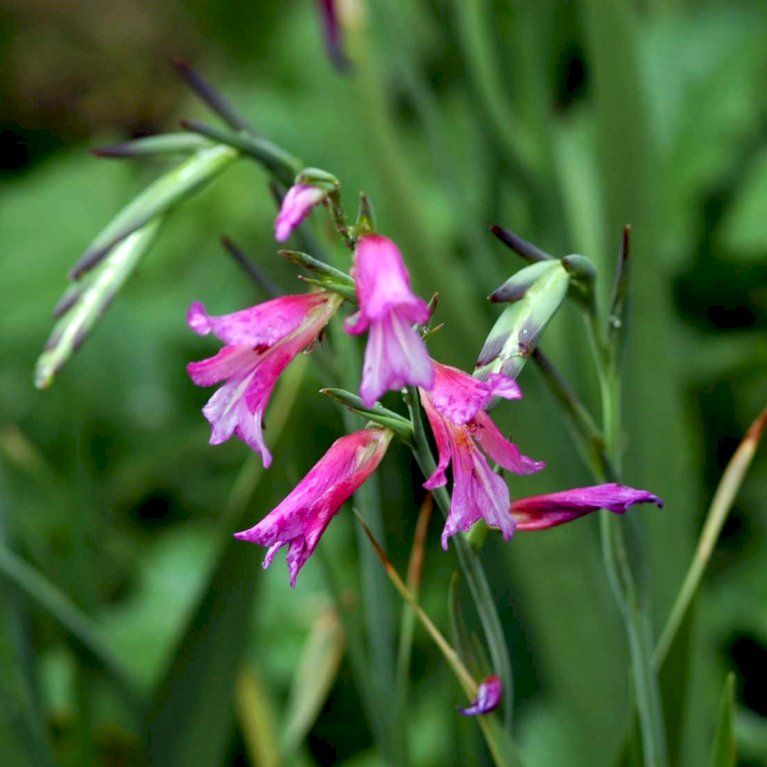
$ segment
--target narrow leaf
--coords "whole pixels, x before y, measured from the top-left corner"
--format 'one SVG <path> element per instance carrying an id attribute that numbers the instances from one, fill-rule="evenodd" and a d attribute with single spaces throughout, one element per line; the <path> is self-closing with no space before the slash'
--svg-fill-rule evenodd
<path id="1" fill-rule="evenodd" d="M 225 145 L 247 155 L 256 160 L 264 166 L 280 181 L 289 186 L 303 166 L 300 160 L 274 144 L 264 139 L 247 132 L 231 130 L 212 126 L 192 120 L 182 120 L 180 124 L 183 129 L 206 137 L 220 144 Z"/>
<path id="2" fill-rule="evenodd" d="M 324 388 L 319 391 L 352 411 L 392 431 L 401 439 L 408 444 L 412 441 L 413 430 L 412 425 L 409 421 L 396 413 L 377 404 L 372 408 L 365 407 L 360 398 L 356 395 L 343 389 L 335 388 Z"/>
<path id="3" fill-rule="evenodd" d="M 224 95 L 213 86 L 186 62 L 179 59 L 174 62 L 177 72 L 193 92 L 216 114 L 220 117 L 235 130 L 247 130 L 255 135 L 256 131 L 250 123 L 241 115 L 237 111 Z"/>
<path id="4" fill-rule="evenodd" d="M 35 367 L 35 384 L 39 389 L 47 388 L 52 382 L 54 377 L 83 342 L 96 322 L 104 313 L 116 294 L 133 271 L 140 260 L 154 242 L 159 226 L 159 220 L 146 225 L 119 244 L 99 266 L 87 275 L 81 286 L 74 303 L 68 307 L 54 328 Z"/>
<path id="5" fill-rule="evenodd" d="M 276 716 L 269 696 L 261 678 L 255 670 L 246 665 L 241 670 L 237 678 L 236 689 L 236 703 L 241 732 L 253 767 L 280 767 L 280 758 L 276 725 Z"/>
<path id="6" fill-rule="evenodd" d="M 281 751 L 286 763 L 290 763 L 296 750 L 300 747 L 320 712 L 330 692 L 339 670 L 345 647 L 345 639 L 338 615 L 334 609 L 328 609 L 321 614 L 313 625 L 293 680 L 286 710 L 282 718 L 284 725 L 281 740 Z"/>
<path id="7" fill-rule="evenodd" d="M 134 199 L 97 235 L 70 273 L 71 279 L 77 280 L 104 258 L 115 245 L 149 222 L 172 209 L 209 183 L 238 157 L 238 152 L 228 146 L 214 146 L 202 150 L 156 180 Z"/>
<path id="8" fill-rule="evenodd" d="M 203 137 L 181 132 L 139 138 L 129 141 L 92 149 L 91 153 L 98 157 L 121 159 L 130 159 L 144 157 L 162 156 L 172 154 L 189 154 L 205 148 L 210 147 L 210 142 Z"/>
<path id="9" fill-rule="evenodd" d="M 735 715 L 735 678 L 734 673 L 730 672 L 726 679 L 719 709 L 719 717 L 710 763 L 711 767 L 735 767 L 737 761 L 735 731 L 734 719 Z"/>
<path id="10" fill-rule="evenodd" d="M 155 692 L 148 720 L 150 763 L 169 767 L 207 767 L 221 763 L 234 726 L 235 682 L 250 640 L 249 619 L 259 584 L 259 558 L 252 548 L 228 536 L 223 541 L 215 565 L 196 608 L 178 642 L 177 648 Z M 262 466 L 254 454 L 247 461 L 221 516 L 227 532 L 240 529 L 247 525 L 248 505 L 263 475 Z M 300 389 L 307 367 L 306 357 L 299 357 L 283 375 L 280 388 L 270 409 L 272 438 L 276 445 Z"/>
<path id="11" fill-rule="evenodd" d="M 139 713 L 143 707 L 142 697 L 127 672 L 111 651 L 99 628 L 62 592 L 44 576 L 5 546 L 0 546 L 0 575 L 12 586 L 56 621 L 67 633 L 81 651 L 97 666 L 104 669 L 110 676 L 130 707 Z"/>
<path id="12" fill-rule="evenodd" d="M 682 621 L 698 588 L 725 521 L 745 477 L 767 424 L 767 408 L 765 408 L 751 426 L 727 466 L 710 505 L 694 556 L 657 645 L 653 658 L 656 667 L 662 665 Z"/>

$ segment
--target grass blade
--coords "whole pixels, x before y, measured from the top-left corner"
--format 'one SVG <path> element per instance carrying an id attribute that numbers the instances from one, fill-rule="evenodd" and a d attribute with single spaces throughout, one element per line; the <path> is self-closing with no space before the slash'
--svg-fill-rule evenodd
<path id="1" fill-rule="evenodd" d="M 155 692 L 148 720 L 150 755 L 152 763 L 169 767 L 205 767 L 221 763 L 234 726 L 235 685 L 250 638 L 248 620 L 258 587 L 259 558 L 252 548 L 228 536 L 222 546 L 215 566 L 186 630 L 179 639 L 177 649 Z M 231 530 L 241 529 L 246 523 L 248 504 L 264 472 L 254 455 L 247 463 L 222 515 L 222 521 Z M 299 391 L 307 365 L 306 357 L 300 357 L 286 371 L 272 406 L 270 429 L 276 446 Z"/>
<path id="2" fill-rule="evenodd" d="M 724 524 L 753 458 L 767 423 L 767 408 L 765 408 L 751 426 L 727 466 L 713 498 L 700 537 L 696 551 L 655 650 L 653 659 L 656 666 L 661 666 L 700 584 L 707 565 Z"/>
<path id="3" fill-rule="evenodd" d="M 63 628 L 83 653 L 96 665 L 104 669 L 110 676 L 130 707 L 139 713 L 143 708 L 143 698 L 118 660 L 112 653 L 99 628 L 62 592 L 34 568 L 30 566 L 5 546 L 0 546 L 0 576 L 27 598 L 41 608 Z"/>
<path id="4" fill-rule="evenodd" d="M 734 720 L 735 710 L 735 674 L 729 673 L 726 680 L 720 704 L 719 717 L 710 763 L 711 767 L 735 767 L 737 760 Z"/>

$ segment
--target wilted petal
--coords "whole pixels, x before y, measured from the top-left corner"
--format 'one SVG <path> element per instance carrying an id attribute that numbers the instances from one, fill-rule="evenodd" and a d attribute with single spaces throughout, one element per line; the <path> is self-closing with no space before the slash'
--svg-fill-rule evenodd
<path id="1" fill-rule="evenodd" d="M 649 492 L 613 483 L 579 488 L 542 495 L 518 499 L 511 503 L 511 515 L 517 523 L 518 530 L 530 531 L 544 529 L 565 523 L 602 508 L 621 514 L 635 504 L 653 503 L 662 509 L 663 503 L 659 497 Z"/>
<path id="2" fill-rule="evenodd" d="M 314 206 L 322 201 L 327 195 L 327 191 L 314 185 L 299 183 L 290 187 L 283 200 L 275 225 L 275 239 L 280 242 L 286 241 L 292 233 L 309 214 Z"/>
<path id="3" fill-rule="evenodd" d="M 356 432 L 336 440 L 327 452 L 283 501 L 259 523 L 248 530 L 234 534 L 236 538 L 269 547 L 264 562 L 264 567 L 268 567 L 277 551 L 284 546 L 290 547 L 286 558 L 290 575 L 291 586 L 295 586 L 296 578 L 302 566 L 311 555 L 327 525 L 343 504 L 373 472 L 381 461 L 392 435 L 388 429 L 372 428 Z"/>
<path id="4" fill-rule="evenodd" d="M 503 692 L 501 680 L 496 676 L 487 676 L 479 686 L 476 698 L 468 708 L 458 708 L 458 711 L 465 716 L 482 715 L 490 712 L 498 706 L 502 698 L 502 692 Z"/>

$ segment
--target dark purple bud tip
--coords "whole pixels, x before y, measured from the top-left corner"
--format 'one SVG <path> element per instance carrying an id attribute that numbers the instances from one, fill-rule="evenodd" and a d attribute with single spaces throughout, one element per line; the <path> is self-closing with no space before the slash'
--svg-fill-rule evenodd
<path id="1" fill-rule="evenodd" d="M 501 680 L 496 676 L 487 676 L 479 686 L 476 698 L 469 707 L 465 708 L 458 707 L 457 711 L 465 716 L 473 716 L 486 714 L 494 710 L 501 702 L 503 690 Z"/>

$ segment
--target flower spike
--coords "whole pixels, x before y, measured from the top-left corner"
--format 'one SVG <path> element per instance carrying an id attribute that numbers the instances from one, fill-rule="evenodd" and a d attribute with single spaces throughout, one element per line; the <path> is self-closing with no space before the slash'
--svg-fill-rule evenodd
<path id="1" fill-rule="evenodd" d="M 269 547 L 263 563 L 264 569 L 270 565 L 277 551 L 284 546 L 288 546 L 287 561 L 291 586 L 295 586 L 297 575 L 314 550 L 325 529 L 346 500 L 359 488 L 378 466 L 392 437 L 392 431 L 380 428 L 371 428 L 356 432 L 336 440 L 327 452 L 283 501 L 253 528 L 235 534 L 235 538 Z"/>

